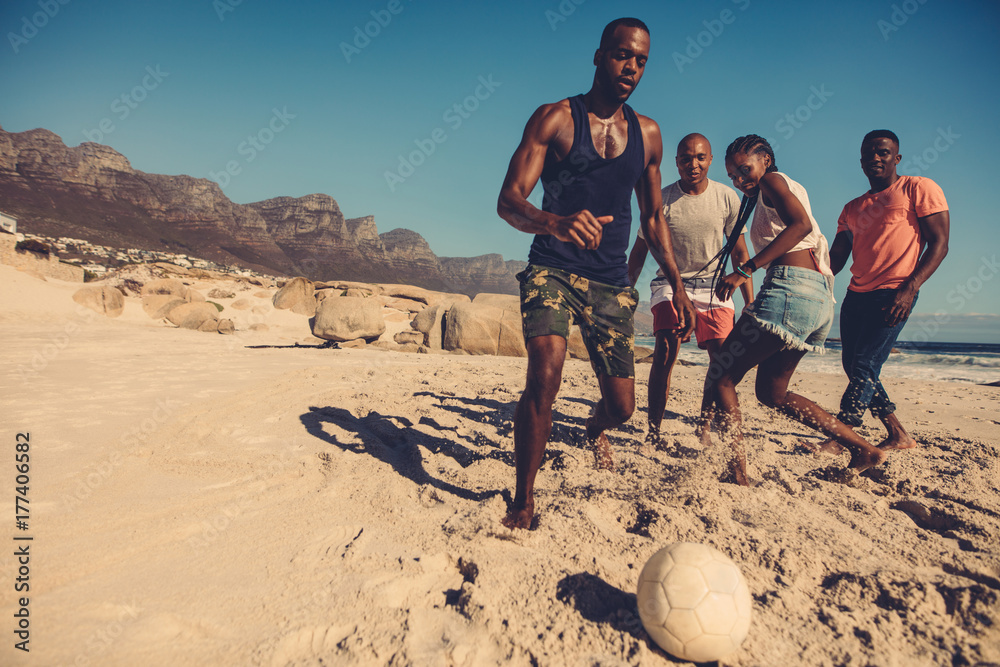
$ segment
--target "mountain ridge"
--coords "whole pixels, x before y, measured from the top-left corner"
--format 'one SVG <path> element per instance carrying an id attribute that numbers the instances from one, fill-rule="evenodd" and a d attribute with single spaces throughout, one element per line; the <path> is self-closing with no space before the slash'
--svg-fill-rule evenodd
<path id="1" fill-rule="evenodd" d="M 213 180 L 185 175 L 162 175 L 135 170 L 125 156 L 106 145 L 88 142 L 69 148 L 56 133 L 40 128 L 12 134 L 0 128 L 0 208 L 17 219 L 21 231 L 50 236 L 87 237 L 88 241 L 121 248 L 132 247 L 186 253 L 218 262 L 281 275 L 300 275 L 315 280 L 349 280 L 411 284 L 430 289 L 473 294 L 480 292 L 517 293 L 516 274 L 526 263 L 493 254 L 465 258 L 437 257 L 421 234 L 401 227 L 379 234 L 373 215 L 347 219 L 333 197 L 319 192 L 298 197 L 280 196 L 246 204 L 233 203 Z"/>

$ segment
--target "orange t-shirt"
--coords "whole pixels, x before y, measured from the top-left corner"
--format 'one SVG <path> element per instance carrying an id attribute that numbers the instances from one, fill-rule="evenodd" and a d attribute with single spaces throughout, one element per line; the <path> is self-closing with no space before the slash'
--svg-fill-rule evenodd
<path id="1" fill-rule="evenodd" d="M 838 220 L 837 233 L 848 231 L 853 234 L 852 251 L 854 260 L 851 268 L 852 278 L 848 290 L 861 292 L 899 287 L 914 271 L 925 243 L 916 218 L 948 210 L 948 206 L 943 191 L 933 180 L 923 177 L 901 176 L 889 188 L 877 193 L 867 193 L 847 203 Z"/>

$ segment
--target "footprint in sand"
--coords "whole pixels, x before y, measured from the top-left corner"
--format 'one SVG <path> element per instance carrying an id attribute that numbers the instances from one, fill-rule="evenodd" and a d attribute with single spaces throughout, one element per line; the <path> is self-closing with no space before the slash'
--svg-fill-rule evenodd
<path id="1" fill-rule="evenodd" d="M 353 525 L 333 526 L 330 530 L 308 544 L 293 557 L 292 562 L 316 562 L 324 560 L 344 557 L 355 542 L 362 534 L 364 530 L 363 526 Z"/>
<path id="2" fill-rule="evenodd" d="M 339 651 L 338 646 L 358 630 L 354 623 L 334 626 L 301 628 L 286 635 L 278 642 L 270 663 L 274 667 L 284 667 L 290 664 L 326 664 L 318 659 L 327 657 Z"/>

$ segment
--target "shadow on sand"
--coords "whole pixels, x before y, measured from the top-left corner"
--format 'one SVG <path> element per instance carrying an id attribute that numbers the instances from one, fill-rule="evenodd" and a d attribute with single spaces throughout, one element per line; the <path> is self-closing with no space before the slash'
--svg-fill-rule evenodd
<path id="1" fill-rule="evenodd" d="M 513 466 L 512 453 L 500 452 L 484 455 L 449 440 L 429 435 L 414 428 L 412 422 L 403 417 L 384 416 L 374 411 L 362 418 L 355 417 L 348 410 L 334 407 L 310 407 L 308 412 L 300 415 L 300 420 L 308 433 L 343 450 L 358 453 L 364 452 L 389 465 L 400 475 L 420 485 L 429 485 L 439 490 L 464 499 L 478 502 L 497 495 L 506 495 L 500 491 L 474 492 L 435 478 L 424 469 L 422 458 L 418 449 L 418 444 L 433 452 L 451 457 L 463 467 L 487 458 L 497 459 Z M 356 434 L 362 443 L 342 442 L 323 429 L 327 423 Z"/>

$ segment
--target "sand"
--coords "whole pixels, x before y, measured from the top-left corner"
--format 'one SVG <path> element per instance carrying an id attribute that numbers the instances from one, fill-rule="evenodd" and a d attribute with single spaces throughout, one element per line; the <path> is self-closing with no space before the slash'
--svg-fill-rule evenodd
<path id="1" fill-rule="evenodd" d="M 764 408 L 752 396 L 752 375 L 739 387 L 747 428 L 751 489 L 719 483 L 724 454 L 717 445 L 699 452 L 692 419 L 699 405 L 703 368 L 677 367 L 664 430 L 694 456 L 639 455 L 645 423 L 647 366 L 639 366 L 638 409 L 632 421 L 610 434 L 619 470 L 596 472 L 578 437 L 598 390 L 587 362 L 567 362 L 547 458 L 538 477 L 536 531 L 509 531 L 500 525 L 514 481 L 512 418 L 525 377 L 524 359 L 314 348 L 304 317 L 260 307 L 270 331 L 227 336 L 182 330 L 149 319 L 133 297 L 117 320 L 83 311 L 70 299 L 77 286 L 1 267 L 0 320 L 3 349 L 4 479 L 14 487 L 16 434 L 30 433 L 30 528 L 14 530 L 14 489 L 8 487 L 0 572 L 0 665 L 682 665 L 651 643 L 636 615 L 637 572 L 656 550 L 677 540 L 711 544 L 738 562 L 753 595 L 754 617 L 748 640 L 722 665 L 970 665 L 1000 663 L 1000 388 L 941 382 L 888 381 L 888 387 L 920 448 L 894 454 L 871 478 L 841 479 L 846 457 L 815 457 L 795 450 L 799 440 L 820 440 L 815 433 Z M 801 374 L 794 387 L 827 407 L 835 407 L 846 381 L 837 375 Z M 14 649 L 20 596 L 29 597 L 30 654 Z M 30 543 L 30 593 L 13 591 L 19 565 L 13 551 Z M 869 421 L 861 431 L 876 440 L 881 432 Z"/>

